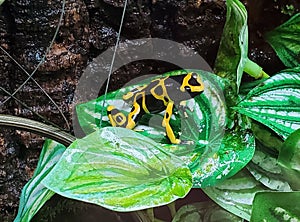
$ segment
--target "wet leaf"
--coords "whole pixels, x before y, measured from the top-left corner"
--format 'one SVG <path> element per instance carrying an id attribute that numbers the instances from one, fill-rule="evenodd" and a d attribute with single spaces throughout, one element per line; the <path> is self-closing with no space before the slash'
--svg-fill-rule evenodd
<path id="1" fill-rule="evenodd" d="M 276 52 L 278 56 L 284 64 L 285 66 L 293 68 L 294 67 L 300 66 L 300 38 L 299 40 L 300 32 L 300 12 L 291 18 L 286 22 L 278 27 L 274 30 L 266 34 L 266 38 L 267 42 L 271 45 Z"/>
<path id="2" fill-rule="evenodd" d="M 255 148 L 255 144 L 254 137 L 251 132 L 243 131 L 226 131 L 223 138 L 219 142 L 218 150 L 214 148 L 216 144 L 208 144 L 206 151 L 195 161 L 191 162 L 189 165 L 193 174 L 194 187 L 202 187 L 213 186 L 219 183 L 225 179 L 232 176 L 238 172 L 252 159 L 254 152 Z"/>
<path id="3" fill-rule="evenodd" d="M 277 156 L 272 155 L 267 148 L 260 143 L 257 143 L 255 153 L 249 164 L 248 162 L 247 168 L 254 178 L 260 182 L 267 187 L 273 190 L 284 191 L 292 191 L 292 190 L 280 166 L 278 165 L 277 160 Z"/>
<path id="4" fill-rule="evenodd" d="M 290 183 L 293 190 L 300 190 L 300 129 L 298 129 L 289 136 L 283 144 L 283 146 L 281 147 L 278 159 L 278 162 L 282 168 L 283 173 L 286 179 Z"/>
<path id="5" fill-rule="evenodd" d="M 289 70 L 291 71 L 284 71 L 273 76 L 265 81 L 257 87 L 250 91 L 246 98 L 241 101 L 236 108 L 238 112 L 247 116 L 269 127 L 279 135 L 285 139 L 296 129 L 300 128 L 300 88 L 300 74 L 296 71 Z"/>
<path id="6" fill-rule="evenodd" d="M 300 197 L 300 192 L 262 192 L 256 194 L 254 200 L 253 205 L 253 209 L 250 222 L 263 221 L 287 221 L 291 222 L 295 221 L 296 222 L 300 221 L 300 207 L 299 203 Z"/>
<path id="7" fill-rule="evenodd" d="M 257 121 L 252 121 L 251 124 L 251 128 L 253 132 L 255 137 L 263 147 L 267 150 L 267 152 L 273 156 L 278 156 L 279 151 L 281 146 L 282 146 L 283 142 L 282 138 L 281 138 L 273 131 L 269 128 L 260 123 L 256 122 Z"/>
<path id="8" fill-rule="evenodd" d="M 165 134 L 165 130 L 161 125 L 164 113 L 150 115 L 146 115 L 140 120 L 138 125 L 134 130 L 139 133 L 152 139 L 159 143 L 164 147 L 166 151 L 173 153 L 189 166 L 193 174 L 193 179 L 194 187 L 203 187 L 213 185 L 231 176 L 237 172 L 251 160 L 254 152 L 254 138 L 252 133 L 233 130 L 225 132 L 227 121 L 227 111 L 223 91 L 227 82 L 213 74 L 197 70 L 182 70 L 167 73 L 163 76 L 174 75 L 179 75 L 190 71 L 197 72 L 201 77 L 204 83 L 205 87 L 204 93 L 192 99 L 188 100 L 184 111 L 178 109 L 170 123 L 174 129 L 175 133 L 181 140 L 188 141 L 192 141 L 192 145 L 178 145 L 170 144 Z M 138 85 L 126 87 L 111 93 L 107 94 L 107 102 L 106 106 L 102 106 L 104 97 L 102 96 L 95 100 L 77 106 L 77 110 L 80 124 L 87 133 L 96 130 L 99 126 L 102 109 L 105 114 L 102 119 L 102 127 L 110 125 L 106 112 L 107 104 L 111 104 L 119 108 L 126 115 L 132 108 L 122 100 L 122 95 Z M 150 82 L 147 78 L 142 84 Z"/>
<path id="9" fill-rule="evenodd" d="M 39 160 L 38 165 L 34 173 L 33 177 L 24 187 L 21 194 L 19 207 L 18 214 L 14 221 L 15 222 L 29 222 L 31 219 L 44 204 L 48 200 L 54 195 L 54 192 L 46 188 L 41 182 L 49 173 L 60 158 L 66 149 L 66 147 L 52 140 L 46 140 L 41 153 Z"/>
<path id="10" fill-rule="evenodd" d="M 238 90 L 240 85 L 244 67 L 248 59 L 247 55 L 248 51 L 248 35 L 247 16 L 247 12 L 245 6 L 238 0 L 227 0 L 226 3 L 227 7 L 226 22 L 224 27 L 219 49 L 217 57 L 214 68 L 219 76 L 226 78 L 232 81 L 236 85 Z"/>
<path id="11" fill-rule="evenodd" d="M 172 222 L 219 222 L 243 222 L 243 219 L 236 216 L 230 213 L 211 201 L 206 201 L 208 202 L 201 202 L 187 205 L 183 206 L 178 210 L 173 219 Z"/>
<path id="12" fill-rule="evenodd" d="M 119 90 L 106 94 L 106 104 L 103 106 L 104 95 L 98 98 L 89 102 L 77 105 L 76 109 L 80 125 L 83 131 L 88 134 L 99 128 L 109 126 L 111 125 L 108 119 L 106 110 L 108 105 L 113 105 L 120 109 L 124 114 L 128 114 L 131 109 L 131 106 L 123 101 L 122 96 L 133 89 L 144 84 L 148 84 L 153 79 L 168 76 L 174 76 L 184 74 L 190 71 L 198 73 L 201 77 L 205 85 L 205 90 L 203 94 L 187 101 L 187 109 L 183 111 L 193 115 L 193 118 L 182 118 L 184 120 L 182 124 L 181 122 L 182 112 L 175 113 L 179 118 L 171 120 L 172 126 L 174 125 L 177 136 L 179 130 L 184 134 L 181 139 L 188 140 L 199 139 L 207 141 L 211 133 L 215 135 L 223 133 L 226 122 L 226 110 L 225 101 L 223 93 L 225 82 L 224 80 L 214 74 L 198 70 L 178 70 L 161 75 L 146 79 L 138 84 L 125 87 Z M 151 138 L 160 143 L 168 143 L 164 130 L 161 125 L 162 120 L 164 113 L 153 115 L 146 115 L 140 120 L 138 126 L 134 129 L 138 132 Z M 101 120 L 102 111 L 104 114 Z M 196 118 L 194 122 L 190 120 Z M 102 125 L 100 127 L 100 121 Z"/>
<path id="13" fill-rule="evenodd" d="M 252 204 L 254 197 L 255 193 L 266 190 L 268 189 L 266 188 L 253 178 L 251 174 L 247 170 L 243 170 L 239 172 L 239 173 L 215 186 L 211 187 L 204 188 L 203 191 L 214 201 L 219 205 L 228 211 L 238 216 L 247 220 L 250 220 Z"/>
<path id="14" fill-rule="evenodd" d="M 59 194 L 66 197 L 96 204 L 115 211 L 133 211 L 163 205 L 171 202 L 186 195 L 192 187 L 192 177 L 189 168 L 177 157 L 161 149 L 160 145 L 150 139 L 131 130 L 115 127 L 105 127 L 81 139 L 76 140 L 66 151 L 55 167 L 50 173 L 42 182 L 46 187 Z"/>

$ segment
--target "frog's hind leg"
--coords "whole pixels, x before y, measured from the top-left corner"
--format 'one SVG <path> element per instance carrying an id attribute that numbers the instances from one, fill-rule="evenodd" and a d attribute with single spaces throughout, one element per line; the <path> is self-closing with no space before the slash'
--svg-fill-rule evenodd
<path id="1" fill-rule="evenodd" d="M 127 117 L 119 110 L 115 107 L 110 105 L 110 106 L 107 107 L 107 111 L 108 117 L 112 126 L 117 127 L 122 127 L 130 129 L 133 129 L 136 125 L 137 122 L 143 114 L 143 110 L 141 110 L 140 105 L 136 102 L 135 102 L 130 112 Z"/>
<path id="2" fill-rule="evenodd" d="M 113 127 L 123 127 L 125 128 L 127 124 L 127 117 L 115 107 L 111 105 L 107 107 L 107 114 L 110 122 Z"/>
<path id="3" fill-rule="evenodd" d="M 170 124 L 170 120 L 173 113 L 174 102 L 169 102 L 166 109 L 164 117 L 162 124 L 162 126 L 166 128 L 166 133 L 171 142 L 171 143 L 176 144 L 180 144 L 181 142 L 181 140 L 176 138 L 174 134 L 173 130 Z"/>

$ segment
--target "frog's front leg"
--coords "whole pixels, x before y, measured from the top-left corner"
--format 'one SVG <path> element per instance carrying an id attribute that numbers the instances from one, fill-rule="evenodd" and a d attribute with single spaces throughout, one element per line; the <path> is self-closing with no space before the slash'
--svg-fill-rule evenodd
<path id="1" fill-rule="evenodd" d="M 176 144 L 180 144 L 181 142 L 181 140 L 176 138 L 172 128 L 170 124 L 170 120 L 173 113 L 173 111 L 174 103 L 170 101 L 167 105 L 167 106 L 164 117 L 162 124 L 162 126 L 166 128 L 166 133 L 171 142 L 171 143 Z"/>
<path id="2" fill-rule="evenodd" d="M 107 107 L 107 111 L 108 117 L 112 126 L 117 127 L 122 127 L 130 129 L 133 129 L 136 125 L 136 123 L 142 114 L 140 106 L 137 102 L 134 102 L 131 110 L 127 117 L 119 110 L 115 107 L 111 105 Z"/>

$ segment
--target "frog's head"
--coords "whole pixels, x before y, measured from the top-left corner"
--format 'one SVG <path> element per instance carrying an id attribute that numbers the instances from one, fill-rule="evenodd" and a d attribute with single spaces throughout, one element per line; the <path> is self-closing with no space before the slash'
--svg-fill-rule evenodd
<path id="1" fill-rule="evenodd" d="M 196 73 L 194 72 L 190 72 L 186 74 L 182 81 L 182 83 L 180 87 L 180 90 L 183 92 L 188 91 L 186 92 L 193 93 L 198 93 L 198 94 L 204 91 L 204 84 L 201 79 L 199 75 Z"/>

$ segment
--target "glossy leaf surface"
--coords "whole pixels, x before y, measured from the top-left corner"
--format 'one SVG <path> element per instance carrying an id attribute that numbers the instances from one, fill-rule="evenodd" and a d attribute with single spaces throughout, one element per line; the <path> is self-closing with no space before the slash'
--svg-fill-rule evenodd
<path id="1" fill-rule="evenodd" d="M 276 52 L 278 56 L 284 64 L 286 66 L 291 68 L 300 66 L 300 37 L 299 39 L 300 33 L 300 12 L 291 18 L 286 22 L 267 34 L 266 39 Z"/>
<path id="2" fill-rule="evenodd" d="M 282 168 L 283 173 L 286 179 L 290 183 L 293 190 L 300 190 L 300 129 L 298 129 L 289 136 L 283 144 L 280 150 L 279 156 L 278 158 L 278 162 Z"/>
<path id="3" fill-rule="evenodd" d="M 195 203 L 183 206 L 178 210 L 173 219 L 172 222 L 209 222 L 243 222 L 243 219 L 238 217 L 237 216 L 230 213 L 222 208 L 211 201 L 206 201 L 208 202 L 203 202 Z"/>
<path id="4" fill-rule="evenodd" d="M 248 57 L 248 35 L 247 16 L 247 12 L 245 6 L 238 0 L 227 0 L 226 3 L 227 7 L 226 22 L 224 27 L 219 49 L 217 57 L 215 64 L 215 69 L 219 76 L 226 78 L 234 82 L 239 89 L 243 72 L 244 66 L 247 61 Z"/>
<path id="5" fill-rule="evenodd" d="M 251 217 L 251 222 L 262 221 L 280 221 L 295 222 L 300 221 L 300 206 L 299 202 L 300 198 L 300 192 L 262 192 L 256 194 L 254 199 L 253 206 L 253 211 Z"/>
<path id="6" fill-rule="evenodd" d="M 277 162 L 277 156 L 273 155 L 272 154 L 268 149 L 260 143 L 257 143 L 256 150 L 254 155 L 251 161 L 248 163 L 247 168 L 254 178 L 270 189 L 274 190 L 283 191 L 292 191 L 291 187 L 289 183 L 286 179 L 286 177 L 283 171 L 280 166 Z"/>
<path id="7" fill-rule="evenodd" d="M 66 197 L 96 204 L 115 211 L 133 211 L 163 205 L 171 202 L 186 195 L 192 187 L 192 177 L 189 168 L 177 157 L 165 151 L 154 141 L 131 130 L 114 127 L 106 127 L 72 143 L 50 174 L 41 182 L 48 188 L 61 195 Z"/>
<path id="8" fill-rule="evenodd" d="M 232 177 L 215 186 L 211 187 L 204 188 L 203 191 L 214 201 L 219 205 L 228 211 L 238 216 L 247 220 L 250 220 L 252 204 L 255 194 L 256 193 L 261 191 L 268 190 L 264 186 L 254 179 L 250 173 L 245 170 L 239 171 L 239 173 Z"/>
<path id="9" fill-rule="evenodd" d="M 265 81 L 257 87 L 250 91 L 248 95 L 238 104 L 237 108 L 238 112 L 247 116 L 269 127 L 279 135 L 285 139 L 296 129 L 300 128 L 300 80 L 300 76 L 299 72 L 290 70 L 291 71 L 284 71 L 273 76 Z"/>
<path id="10" fill-rule="evenodd" d="M 15 218 L 14 222 L 29 222 L 31 219 L 44 204 L 48 200 L 54 195 L 54 192 L 46 188 L 41 182 L 49 173 L 60 158 L 66 149 L 66 147 L 52 140 L 46 140 L 41 153 L 39 160 L 38 165 L 35 171 L 32 179 L 24 186 L 20 199 L 20 203 L 17 217 Z"/>
<path id="11" fill-rule="evenodd" d="M 226 82 L 219 77 L 213 74 L 197 70 L 180 70 L 167 73 L 163 76 L 174 75 L 179 75 L 190 71 L 197 72 L 201 77 L 205 85 L 204 93 L 198 96 L 193 99 L 187 100 L 187 108 L 183 111 L 179 109 L 175 114 L 171 121 L 171 126 L 174 128 L 175 134 L 185 141 L 192 141 L 192 145 L 178 145 L 170 144 L 165 135 L 165 130 L 161 125 L 164 113 L 149 115 L 145 115 L 134 130 L 139 133 L 160 143 L 165 150 L 174 154 L 189 166 L 193 174 L 193 179 L 194 187 L 203 187 L 213 185 L 236 173 L 250 161 L 254 152 L 254 136 L 249 132 L 236 132 L 233 130 L 225 132 L 227 120 L 227 113 L 223 91 Z M 101 113 L 103 108 L 102 127 L 110 126 L 106 113 L 106 108 L 109 103 L 119 108 L 125 115 L 132 108 L 122 100 L 122 95 L 136 87 L 137 85 L 126 87 L 111 93 L 107 94 L 106 106 L 102 107 L 104 97 L 102 96 L 95 100 L 77 106 L 77 110 L 80 124 L 85 132 L 89 133 L 99 128 Z M 148 78 L 140 84 L 151 82 Z"/>

